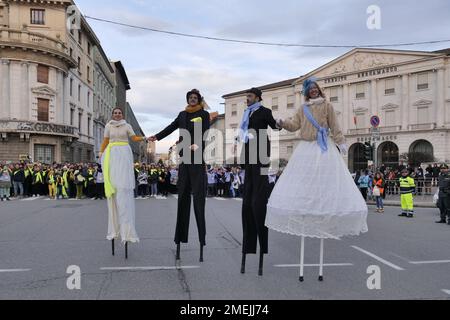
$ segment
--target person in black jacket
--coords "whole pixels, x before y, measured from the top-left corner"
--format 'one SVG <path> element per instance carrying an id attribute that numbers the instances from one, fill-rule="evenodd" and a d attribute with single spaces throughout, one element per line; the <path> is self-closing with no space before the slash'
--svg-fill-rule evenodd
<path id="1" fill-rule="evenodd" d="M 180 143 L 179 143 L 181 162 L 179 166 L 178 179 L 178 197 L 177 220 L 175 235 L 174 240 L 177 246 L 176 260 L 180 260 L 180 243 L 188 243 L 188 237 L 191 201 L 191 192 L 193 195 L 194 209 L 198 230 L 200 245 L 200 262 L 203 262 L 203 248 L 206 244 L 205 238 L 206 234 L 205 214 L 206 192 L 206 167 L 202 152 L 205 148 L 204 134 L 210 127 L 210 115 L 204 108 L 206 104 L 198 90 L 194 89 L 187 93 L 186 98 L 189 105 L 177 117 L 169 126 L 156 135 L 149 138 L 150 141 L 160 141 L 176 130 L 180 128 Z"/>
<path id="2" fill-rule="evenodd" d="M 15 197 L 20 197 L 21 199 L 24 195 L 24 191 L 25 173 L 22 165 L 16 164 L 14 170 L 13 169 L 12 180 L 14 189 L 14 193 Z"/>
<path id="3" fill-rule="evenodd" d="M 260 250 L 259 275 L 262 276 L 263 272 L 263 255 L 268 253 L 268 229 L 265 225 L 265 221 L 270 190 L 269 186 L 268 171 L 270 164 L 270 153 L 271 147 L 267 132 L 268 126 L 275 130 L 279 130 L 271 110 L 261 105 L 262 97 L 262 92 L 257 88 L 252 88 L 247 93 L 247 103 L 248 107 L 244 113 L 243 119 L 240 128 L 240 141 L 244 143 L 243 154 L 244 158 L 245 182 L 243 193 L 242 218 L 243 230 L 243 240 L 241 273 L 245 273 L 245 266 L 246 254 L 256 254 L 257 240 L 259 240 Z M 259 148 L 265 143 L 260 143 L 261 139 L 266 140 L 266 151 Z"/>

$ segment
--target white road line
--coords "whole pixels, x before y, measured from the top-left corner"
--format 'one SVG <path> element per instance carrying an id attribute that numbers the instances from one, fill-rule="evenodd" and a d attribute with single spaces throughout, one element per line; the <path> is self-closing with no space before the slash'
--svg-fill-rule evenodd
<path id="1" fill-rule="evenodd" d="M 350 246 L 353 248 L 367 255 L 392 268 L 396 270 L 402 271 L 404 269 L 386 260 L 385 260 L 378 256 L 363 249 L 356 246 Z"/>
<path id="2" fill-rule="evenodd" d="M 433 261 L 410 261 L 411 264 L 441 264 L 450 263 L 450 260 L 437 260 Z"/>
<path id="3" fill-rule="evenodd" d="M 0 269 L 0 273 L 6 273 L 21 272 L 27 272 L 32 270 L 30 269 Z"/>
<path id="4" fill-rule="evenodd" d="M 172 266 L 154 266 L 152 267 L 106 267 L 100 268 L 100 270 L 109 271 L 127 271 L 140 270 L 144 271 L 149 270 L 170 270 L 189 269 L 193 269 L 200 268 L 200 266 L 178 266 L 180 267 Z"/>
<path id="5" fill-rule="evenodd" d="M 234 198 L 235 201 L 241 201 L 244 199 L 240 198 Z"/>
<path id="6" fill-rule="evenodd" d="M 327 267 L 338 266 L 352 266 L 355 264 L 349 263 L 331 263 L 327 264 L 323 264 L 323 266 Z M 300 267 L 300 265 L 298 264 L 281 264 L 277 265 L 274 265 L 274 267 L 284 268 L 295 267 Z M 320 265 L 318 264 L 304 264 L 304 266 L 313 267 L 317 267 Z"/>
<path id="7" fill-rule="evenodd" d="M 226 199 L 218 197 L 214 197 L 215 200 L 223 201 L 227 200 Z"/>
<path id="8" fill-rule="evenodd" d="M 450 295 L 450 290 L 444 289 L 442 291 L 447 294 Z"/>

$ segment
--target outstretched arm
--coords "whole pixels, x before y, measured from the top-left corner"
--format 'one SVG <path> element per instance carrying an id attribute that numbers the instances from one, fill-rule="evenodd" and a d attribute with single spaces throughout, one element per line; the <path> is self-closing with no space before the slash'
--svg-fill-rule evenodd
<path id="1" fill-rule="evenodd" d="M 150 138 L 150 140 L 157 141 L 159 141 L 163 139 L 168 136 L 176 130 L 179 129 L 179 115 L 173 122 L 159 133 L 156 135 Z"/>
<path id="2" fill-rule="evenodd" d="M 294 132 L 300 129 L 301 127 L 301 123 L 300 110 L 298 110 L 294 116 L 288 119 L 284 120 L 278 120 L 277 124 L 284 129 L 291 132 Z"/>

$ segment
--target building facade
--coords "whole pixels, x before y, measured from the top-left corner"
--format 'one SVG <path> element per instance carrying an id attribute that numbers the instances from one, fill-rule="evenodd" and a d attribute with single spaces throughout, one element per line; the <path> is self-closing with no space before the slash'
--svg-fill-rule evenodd
<path id="1" fill-rule="evenodd" d="M 206 140 L 206 144 L 204 153 L 204 157 L 206 164 L 213 165 L 220 165 L 224 164 L 225 146 L 224 140 L 225 136 L 225 114 L 221 114 L 216 117 L 211 121 L 210 125 L 210 129 L 207 136 Z"/>
<path id="2" fill-rule="evenodd" d="M 301 77 L 262 87 L 263 93 L 264 105 L 272 109 L 275 118 L 288 118 L 305 102 L 300 93 L 304 80 L 312 76 L 316 77 L 328 100 L 333 104 L 349 147 L 349 153 L 345 158 L 351 171 L 366 168 L 368 164 L 363 155 L 364 143 L 369 142 L 375 145 L 377 165 L 383 164 L 389 167 L 394 167 L 401 163 L 403 155 L 418 152 L 432 155 L 435 161 L 450 162 L 450 68 L 449 61 L 450 49 L 435 52 L 357 48 L 320 67 Z M 237 127 L 245 107 L 245 91 L 224 95 L 225 107 L 226 129 L 233 129 Z M 273 148 L 272 153 L 274 157 L 288 160 L 298 142 L 298 134 L 282 131 L 279 135 L 279 149 Z M 372 132 L 370 121 L 371 116 L 378 116 L 382 121 L 376 133 Z M 225 148 L 227 153 L 233 151 L 233 134 L 227 136 Z"/>
<path id="3" fill-rule="evenodd" d="M 146 163 L 148 162 L 147 147 L 147 141 L 146 140 L 138 143 L 134 142 L 130 145 L 133 153 L 133 157 L 135 162 Z M 145 134 L 139 124 L 131 107 L 127 101 L 125 112 L 125 119 L 131 126 L 136 135 L 145 137 Z"/>
<path id="4" fill-rule="evenodd" d="M 66 27 L 66 9 L 72 1 L 42 1 L 38 3 L 26 1 L 8 1 L 2 0 L 0 6 L 0 161 L 15 161 L 29 159 L 48 163 L 67 159 L 67 150 L 73 142 L 80 139 L 79 128 L 68 121 L 67 78 L 72 69 L 77 67 L 77 62 L 70 54 L 68 35 Z"/>

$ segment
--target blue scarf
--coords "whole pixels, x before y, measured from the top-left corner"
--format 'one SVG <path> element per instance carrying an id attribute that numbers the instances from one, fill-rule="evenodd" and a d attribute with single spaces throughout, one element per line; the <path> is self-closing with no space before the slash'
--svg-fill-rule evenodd
<path id="1" fill-rule="evenodd" d="M 240 127 L 240 139 L 245 143 L 249 142 L 248 132 L 249 120 L 251 113 L 258 110 L 263 105 L 259 102 L 256 103 L 248 107 L 244 112 L 243 118 Z"/>
<path id="2" fill-rule="evenodd" d="M 318 130 L 317 137 L 317 141 L 322 151 L 322 152 L 326 152 L 328 149 L 327 143 L 328 135 L 328 129 L 326 128 L 321 127 L 318 122 L 314 118 L 308 105 L 305 104 L 303 107 L 304 114 L 314 127 Z"/>

